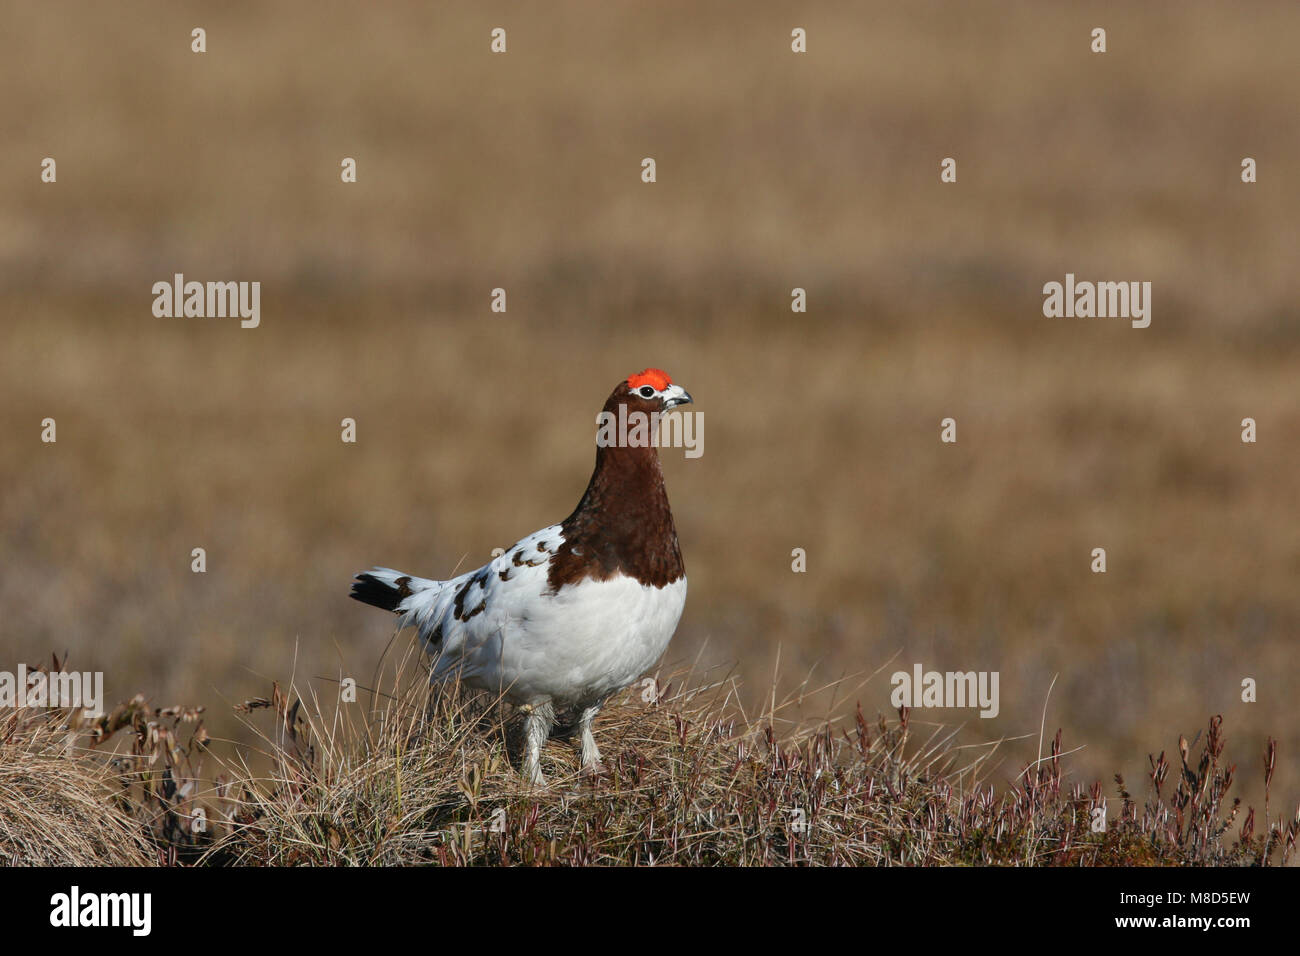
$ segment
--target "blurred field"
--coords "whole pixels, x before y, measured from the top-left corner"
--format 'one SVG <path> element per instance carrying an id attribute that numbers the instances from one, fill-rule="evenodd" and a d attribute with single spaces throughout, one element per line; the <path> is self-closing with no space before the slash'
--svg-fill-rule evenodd
<path id="1" fill-rule="evenodd" d="M 861 691 L 865 711 L 888 710 L 889 670 L 1001 670 L 1002 715 L 916 711 L 912 723 L 966 721 L 965 740 L 1034 734 L 1002 750 L 1008 780 L 1032 757 L 1049 682 L 1048 735 L 1059 725 L 1078 775 L 1142 783 L 1147 754 L 1223 712 L 1234 755 L 1262 754 L 1268 733 L 1281 742 L 1274 799 L 1300 797 L 1300 727 L 1296 723 L 1300 324 L 1300 91 L 1293 72 L 1300 6 L 1195 3 L 1114 4 L 676 4 L 221 5 L 5 5 L 0 42 L 0 279 L 5 287 L 0 394 L 0 657 L 33 661 L 66 647 L 76 668 L 106 670 L 107 693 L 209 705 L 214 736 L 236 731 L 223 703 L 265 692 L 271 677 L 369 677 L 392 632 L 390 618 L 346 599 L 350 574 L 375 562 L 442 577 L 570 511 L 590 474 L 595 411 L 619 377 L 658 364 L 691 390 L 706 421 L 703 458 L 663 457 L 691 585 L 671 661 L 735 662 L 752 708 L 763 706 L 780 653 L 779 691 L 892 664 Z M 1064 276 L 1153 282 L 1153 324 L 1042 318 L 1042 284 Z M 261 280 L 262 324 L 152 317 L 150 285 L 179 271 L 194 280 Z M 488 54 L 488 31 L 507 27 L 509 54 Z M 1089 54 L 1088 31 L 1107 27 L 1110 53 Z M 1239 183 L 1241 157 L 1259 160 L 1260 183 Z M 809 30 L 809 54 L 788 52 L 793 26 Z M 938 183 L 942 157 L 958 158 L 958 184 Z M 58 159 L 58 185 L 38 182 L 42 157 Z M 808 289 L 809 314 L 789 312 L 791 287 Z M 339 183 L 341 157 L 358 159 L 359 183 Z M 1089 574 L 1089 551 L 1107 548 L 1109 573 Z M 1239 702 L 1241 678 L 1259 679 L 1259 703 Z M 189 53 L 189 30 L 207 28 L 208 54 Z M 958 419 L 958 445 L 938 442 L 943 417 Z M 359 444 L 339 442 L 342 417 L 358 420 Z M 639 182 L 641 157 L 657 158 L 658 183 Z M 1244 416 L 1259 421 L 1259 444 L 1239 442 Z M 43 417 L 58 419 L 58 444 L 39 443 Z M 508 289 L 508 314 L 488 311 L 494 286 Z M 207 548 L 208 573 L 190 573 L 191 548 Z M 808 549 L 808 574 L 790 572 L 793 547 Z"/>

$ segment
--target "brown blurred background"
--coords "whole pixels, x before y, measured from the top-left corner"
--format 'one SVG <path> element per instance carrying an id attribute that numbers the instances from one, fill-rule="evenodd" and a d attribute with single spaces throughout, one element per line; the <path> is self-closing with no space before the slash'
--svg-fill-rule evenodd
<path id="1" fill-rule="evenodd" d="M 445 577 L 569 512 L 590 474 L 595 411 L 618 378 L 658 365 L 691 390 L 706 421 L 704 457 L 663 456 L 691 585 L 669 662 L 735 663 L 751 713 L 767 701 L 779 648 L 778 692 L 892 664 L 859 692 L 865 711 L 888 710 L 890 670 L 1000 670 L 1002 716 L 918 711 L 916 721 L 966 722 L 962 742 L 1033 733 L 999 751 L 1004 780 L 1033 756 L 1048 683 L 1047 734 L 1062 725 L 1076 780 L 1122 773 L 1139 793 L 1147 757 L 1224 713 L 1229 755 L 1255 800 L 1266 734 L 1282 743 L 1275 798 L 1300 796 L 1297 635 L 1300 313 L 1300 89 L 1295 72 L 1300 6 L 1285 3 L 1007 4 L 313 4 L 6 4 L 0 39 L 0 275 L 4 284 L 0 395 L 0 668 L 69 648 L 76 668 L 106 670 L 107 697 L 207 704 L 215 735 L 239 733 L 225 703 L 266 692 L 270 678 L 370 677 L 391 632 L 391 618 L 346 599 L 351 574 L 374 563 Z M 155 319 L 151 286 L 179 271 L 189 279 L 261 281 L 261 328 L 241 331 L 236 319 Z M 1042 286 L 1064 277 L 1153 282 L 1153 324 L 1042 317 Z M 509 53 L 489 53 L 489 30 L 506 27 Z M 1091 548 L 1107 548 L 1109 573 L 1089 573 Z M 1242 677 L 1259 680 L 1259 703 L 1239 702 Z M 959 443 L 940 444 L 939 420 L 957 419 Z M 1260 182 L 1240 183 L 1242 157 L 1258 159 Z M 1259 444 L 1239 441 L 1244 416 L 1259 421 Z M 957 159 L 958 183 L 939 183 L 939 161 Z M 357 158 L 358 183 L 340 183 L 341 158 Z M 1088 51 L 1094 26 L 1108 29 L 1108 53 Z M 358 444 L 340 442 L 341 418 L 358 420 Z M 789 311 L 794 286 L 808 289 L 808 314 Z M 57 159 L 58 184 L 38 180 L 43 157 Z M 45 416 L 58 420 L 58 444 L 39 442 Z M 507 288 L 509 312 L 488 311 L 495 286 Z M 208 573 L 191 573 L 191 548 L 207 549 Z M 808 30 L 808 54 L 789 51 L 795 26 Z M 189 52 L 193 27 L 206 28 L 208 53 Z M 658 161 L 658 183 L 639 181 L 644 156 Z M 791 573 L 794 547 L 807 549 L 808 573 Z"/>

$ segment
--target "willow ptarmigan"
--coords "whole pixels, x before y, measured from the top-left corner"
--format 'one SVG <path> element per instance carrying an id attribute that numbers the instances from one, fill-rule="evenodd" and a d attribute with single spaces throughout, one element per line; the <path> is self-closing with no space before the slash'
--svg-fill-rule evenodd
<path id="1" fill-rule="evenodd" d="M 557 710 L 574 715 L 581 738 L 583 768 L 595 769 L 600 757 L 591 729 L 594 717 L 609 696 L 632 683 L 658 660 L 670 641 L 684 607 L 687 581 L 656 447 L 634 427 L 623 442 L 598 441 L 594 472 L 577 507 L 565 520 L 530 535 L 478 570 L 444 581 L 424 579 L 387 568 L 374 568 L 355 577 L 352 598 L 402 615 L 398 627 L 413 625 L 433 660 L 432 680 L 457 677 L 468 686 L 499 693 L 526 713 L 523 774 L 533 783 L 542 783 L 539 752 L 555 728 Z M 661 370 L 648 369 L 617 384 L 602 410 L 625 422 L 637 411 L 648 417 L 693 400 Z"/>

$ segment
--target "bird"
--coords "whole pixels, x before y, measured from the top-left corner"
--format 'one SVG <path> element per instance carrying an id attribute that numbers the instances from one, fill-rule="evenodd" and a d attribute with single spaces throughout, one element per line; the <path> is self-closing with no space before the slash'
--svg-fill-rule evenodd
<path id="1" fill-rule="evenodd" d="M 659 368 L 647 368 L 617 383 L 601 410 L 594 470 L 574 511 L 562 521 L 530 534 L 478 569 L 447 580 L 428 579 L 380 566 L 354 576 L 350 598 L 399 614 L 398 629 L 413 625 L 432 662 L 430 680 L 438 684 L 454 678 L 467 686 L 496 693 L 524 713 L 522 775 L 532 786 L 546 783 L 539 757 L 548 738 L 581 732 L 581 769 L 599 771 L 601 756 L 593 735 L 593 722 L 607 699 L 642 676 L 666 651 L 684 609 L 688 582 L 653 433 L 663 412 L 693 402 L 691 395 Z M 649 428 L 614 429 L 606 425 L 618 422 L 649 422 Z"/>

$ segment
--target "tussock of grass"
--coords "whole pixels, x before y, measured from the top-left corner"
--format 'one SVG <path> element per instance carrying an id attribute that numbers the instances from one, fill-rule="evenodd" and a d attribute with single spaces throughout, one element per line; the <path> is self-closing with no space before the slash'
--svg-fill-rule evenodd
<path id="1" fill-rule="evenodd" d="M 517 773 L 517 723 L 507 706 L 455 688 L 432 688 L 410 664 L 390 680 L 389 694 L 360 693 L 358 702 L 308 706 L 280 688 L 236 708 L 260 731 L 273 770 L 259 777 L 248 769 L 248 753 L 236 752 L 213 782 L 204 784 L 201 760 L 209 749 L 199 710 L 154 710 L 138 697 L 89 728 L 91 749 L 73 747 L 76 729 L 60 728 L 56 712 L 7 736 L 0 750 L 0 841 L 23 862 L 145 863 L 147 842 L 159 860 L 209 865 L 608 864 L 737 865 L 1231 865 L 1284 863 L 1293 853 L 1298 826 L 1227 802 L 1236 768 L 1224 764 L 1221 718 L 1212 719 L 1202 741 L 1180 739 L 1176 781 L 1171 788 L 1165 754 L 1152 758 L 1147 801 L 1136 802 L 1117 775 L 1115 796 L 1105 804 L 1102 784 L 1067 786 L 1060 731 L 1045 754 L 1011 782 L 995 780 L 997 744 L 961 748 L 939 729 L 923 740 L 905 708 L 895 720 L 868 720 L 858 709 L 846 721 L 775 731 L 780 708 L 751 721 L 738 715 L 731 681 L 683 681 L 662 686 L 652 702 L 636 687 L 610 703 L 597 724 L 605 765 L 599 774 L 582 774 L 573 748 L 554 740 L 543 755 L 549 785 L 530 790 Z M 108 759 L 102 745 L 115 737 L 131 750 Z M 1105 805 L 1106 832 L 1091 832 L 1094 810 Z M 1266 792 L 1277 753 L 1271 744 L 1265 759 Z M 105 774 L 117 776 L 118 790 L 111 801 L 104 785 Z"/>
<path id="2" fill-rule="evenodd" d="M 110 800 L 112 768 L 102 761 L 87 759 L 80 744 L 79 722 L 64 712 L 22 708 L 0 713 L 0 864 L 17 866 L 84 865 L 144 865 L 150 862 L 154 851 L 137 821 Z"/>

